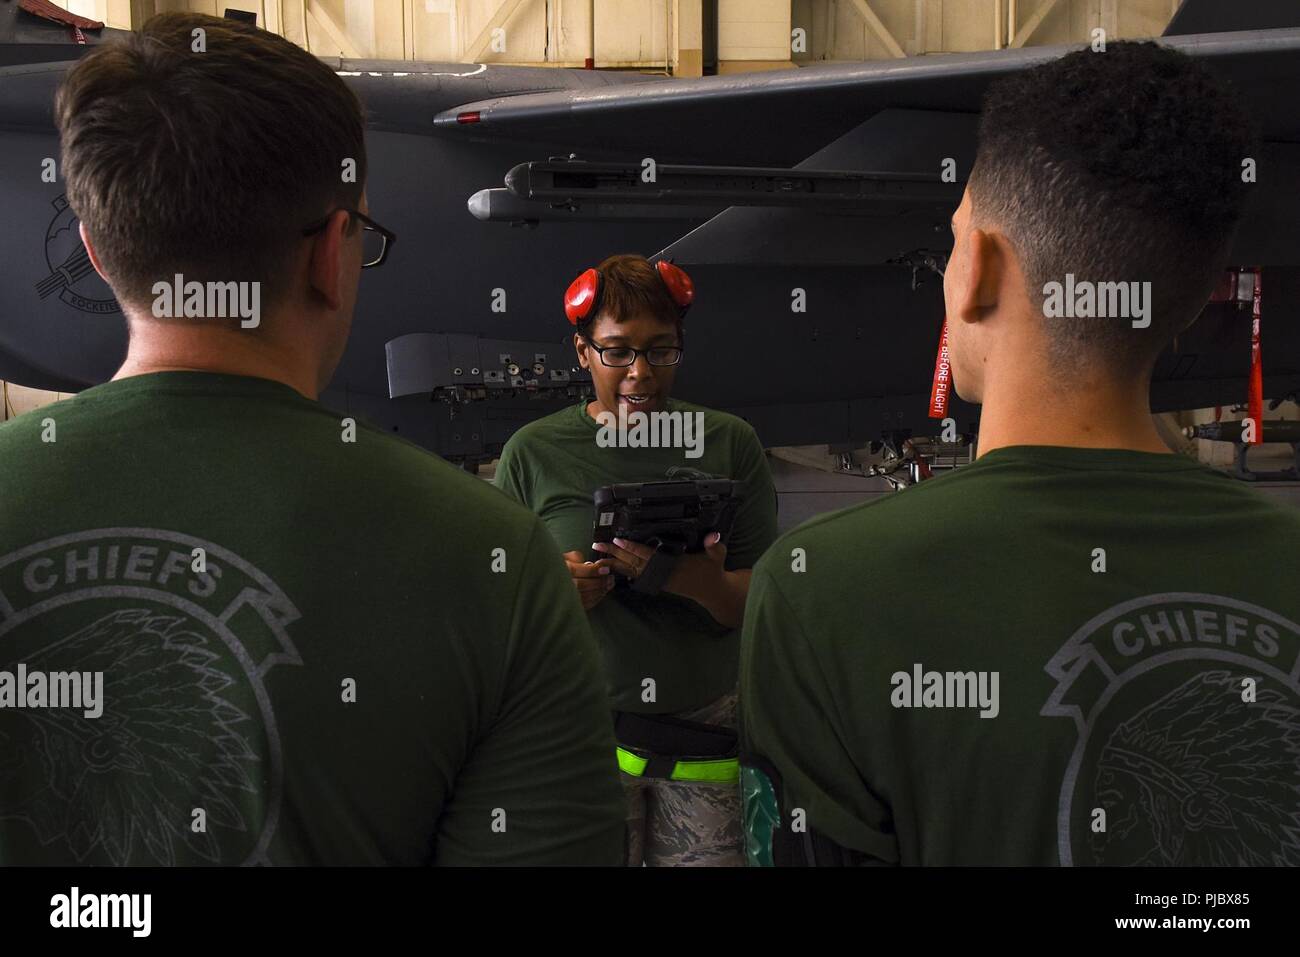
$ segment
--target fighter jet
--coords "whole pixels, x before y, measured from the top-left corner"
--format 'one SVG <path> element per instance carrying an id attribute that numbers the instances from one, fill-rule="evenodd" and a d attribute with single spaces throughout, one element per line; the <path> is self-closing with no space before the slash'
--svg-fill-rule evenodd
<path id="1" fill-rule="evenodd" d="M 940 273 L 951 245 L 948 222 L 972 161 L 980 100 L 990 81 L 1074 50 L 1060 45 L 813 67 L 753 74 L 671 79 L 602 71 L 324 58 L 366 104 L 371 213 L 401 237 L 383 268 L 364 273 L 348 352 L 322 401 L 469 465 L 492 458 L 515 428 L 578 398 L 589 384 L 574 360 L 562 292 L 581 271 L 616 251 L 668 257 L 691 273 L 697 288 L 675 395 L 746 417 L 767 446 L 829 443 L 845 447 L 939 431 L 929 413 L 931 381 L 943 317 Z M 50 105 L 59 81 L 84 46 L 68 42 L 39 62 L 11 53 L 1 37 L 0 104 L 0 377 L 33 387 L 74 391 L 108 379 L 124 356 L 126 337 L 120 309 L 87 260 L 61 183 L 42 181 L 42 159 L 59 156 Z M 1268 399 L 1300 389 L 1300 115 L 1290 99 L 1300 84 L 1300 6 L 1281 0 L 1239 4 L 1185 0 L 1160 42 L 1202 59 L 1229 79 L 1265 134 L 1252 201 L 1232 254 L 1234 264 L 1265 271 L 1261 342 Z M 1251 312 L 1232 300 L 1218 303 L 1160 359 L 1151 395 L 1155 411 L 1244 402 L 1251 352 Z M 954 400 L 948 412 L 963 433 L 976 429 L 978 409 Z M 0 0 L 0 16 L 12 13 L 14 0 Z"/>

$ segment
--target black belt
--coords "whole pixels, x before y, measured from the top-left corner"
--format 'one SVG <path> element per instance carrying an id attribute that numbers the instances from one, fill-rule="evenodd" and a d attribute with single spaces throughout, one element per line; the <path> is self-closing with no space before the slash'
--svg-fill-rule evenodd
<path id="1" fill-rule="evenodd" d="M 734 729 L 685 720 L 668 715 L 651 715 L 617 711 L 613 713 L 620 769 L 634 776 L 663 778 L 681 781 L 704 781 L 727 783 L 739 780 L 738 735 Z"/>

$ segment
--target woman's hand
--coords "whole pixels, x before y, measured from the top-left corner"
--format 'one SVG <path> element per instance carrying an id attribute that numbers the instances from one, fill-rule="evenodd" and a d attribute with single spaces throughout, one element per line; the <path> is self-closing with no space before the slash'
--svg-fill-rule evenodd
<path id="1" fill-rule="evenodd" d="M 676 558 L 672 571 L 663 587 L 664 591 L 695 599 L 697 595 L 707 593 L 720 581 L 724 573 L 726 546 L 721 543 L 716 532 L 706 538 L 706 547 L 704 552 L 682 554 Z M 593 549 L 610 556 L 600 561 L 610 563 L 615 571 L 630 579 L 639 578 L 657 550 L 649 545 L 616 538 L 611 543 L 593 543 Z"/>
<path id="2" fill-rule="evenodd" d="M 565 564 L 576 587 L 584 610 L 591 610 L 615 586 L 611 567 L 613 563 L 612 559 L 601 559 L 595 562 L 588 562 L 584 560 L 581 553 L 575 550 L 563 554 Z"/>
<path id="3" fill-rule="evenodd" d="M 714 532 L 705 538 L 705 551 L 678 556 L 663 590 L 695 601 L 706 609 L 715 620 L 729 628 L 739 627 L 742 619 L 750 572 L 748 569 L 729 572 L 725 570 L 726 546 L 721 542 L 719 533 Z M 656 551 L 652 546 L 617 538 L 611 543 L 593 543 L 593 549 L 607 555 L 613 569 L 628 578 L 634 579 L 640 575 Z"/>

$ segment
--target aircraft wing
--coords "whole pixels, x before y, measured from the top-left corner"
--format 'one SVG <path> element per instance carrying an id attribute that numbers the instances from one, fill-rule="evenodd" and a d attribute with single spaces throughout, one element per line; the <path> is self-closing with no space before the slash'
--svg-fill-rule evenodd
<path id="1" fill-rule="evenodd" d="M 928 382 L 942 306 L 925 266 L 943 257 L 951 242 L 946 223 L 960 193 L 960 182 L 949 201 L 917 191 L 901 204 L 882 190 L 878 202 L 854 202 L 837 209 L 815 201 L 816 174 L 860 173 L 883 184 L 895 176 L 926 176 L 939 187 L 942 163 L 951 158 L 962 181 L 973 159 L 977 118 L 985 91 L 995 80 L 1079 49 L 1065 45 L 866 62 L 598 89 L 578 89 L 467 101 L 433 118 L 438 138 L 505 147 L 546 162 L 549 154 L 575 154 L 595 167 L 614 158 L 632 167 L 650 157 L 660 166 L 678 164 L 684 187 L 629 183 L 621 202 L 707 207 L 709 194 L 689 188 L 691 178 L 715 172 L 718 213 L 659 248 L 659 254 L 689 265 L 702 286 L 719 292 L 722 305 L 713 322 L 743 317 L 756 342 L 783 329 L 781 356 L 800 384 L 784 403 L 802 403 L 794 416 L 842 414 L 833 402 L 819 408 L 808 373 L 830 393 L 853 395 L 846 431 L 855 434 L 886 422 L 918 424 Z M 1300 113 L 1291 104 L 1300 79 L 1300 4 L 1261 3 L 1244 22 L 1235 15 L 1246 5 L 1188 0 L 1181 13 L 1183 28 L 1154 41 L 1200 59 L 1227 80 L 1263 134 L 1257 181 L 1232 253 L 1235 263 L 1264 266 L 1271 278 L 1268 375 L 1271 396 L 1300 385 L 1300 334 L 1293 333 L 1300 260 L 1300 193 Z M 1151 397 L 1157 410 L 1232 402 L 1244 394 L 1240 317 L 1212 312 L 1160 360 Z M 578 208 L 594 193 L 593 206 L 617 197 L 608 177 L 558 176 L 559 163 L 537 162 L 509 170 L 503 218 L 527 219 L 527 205 Z M 808 440 L 809 426 L 781 419 L 771 389 L 747 391 L 743 380 L 722 370 L 717 404 L 741 406 L 762 433 L 780 441 Z M 813 286 L 837 317 L 809 321 L 795 335 L 770 312 L 784 291 Z M 785 168 L 785 178 L 766 171 L 771 191 L 792 190 L 786 205 L 775 204 L 759 183 L 752 201 L 733 202 L 732 166 Z M 520 171 L 548 166 L 550 193 L 529 193 L 536 178 Z M 568 198 L 555 193 L 563 183 L 573 190 Z"/>
<path id="2" fill-rule="evenodd" d="M 642 151 L 683 163 L 717 162 L 743 154 L 748 165 L 771 166 L 796 164 L 878 112 L 891 108 L 978 114 L 984 90 L 998 78 L 1064 55 L 1078 46 L 1049 46 L 856 63 L 815 65 L 799 69 L 690 79 L 598 89 L 580 89 L 485 99 L 460 105 L 437 115 L 432 123 L 439 132 L 466 138 L 561 143 L 575 150 Z M 1271 140 L 1300 142 L 1300 111 L 1293 110 L 1293 93 L 1300 85 L 1300 27 L 1162 38 L 1158 42 L 1206 60 L 1232 82 Z"/>

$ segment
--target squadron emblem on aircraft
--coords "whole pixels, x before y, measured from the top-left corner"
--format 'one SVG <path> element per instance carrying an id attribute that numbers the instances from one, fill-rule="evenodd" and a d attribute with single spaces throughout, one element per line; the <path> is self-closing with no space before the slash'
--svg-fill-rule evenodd
<path id="1" fill-rule="evenodd" d="M 49 271 L 35 286 L 40 299 L 44 300 L 57 292 L 59 299 L 79 310 L 94 314 L 119 314 L 121 310 L 110 289 L 95 270 L 79 234 L 79 219 L 68 203 L 65 195 L 59 195 L 52 203 L 56 212 L 46 231 L 44 242 L 46 263 Z"/>

